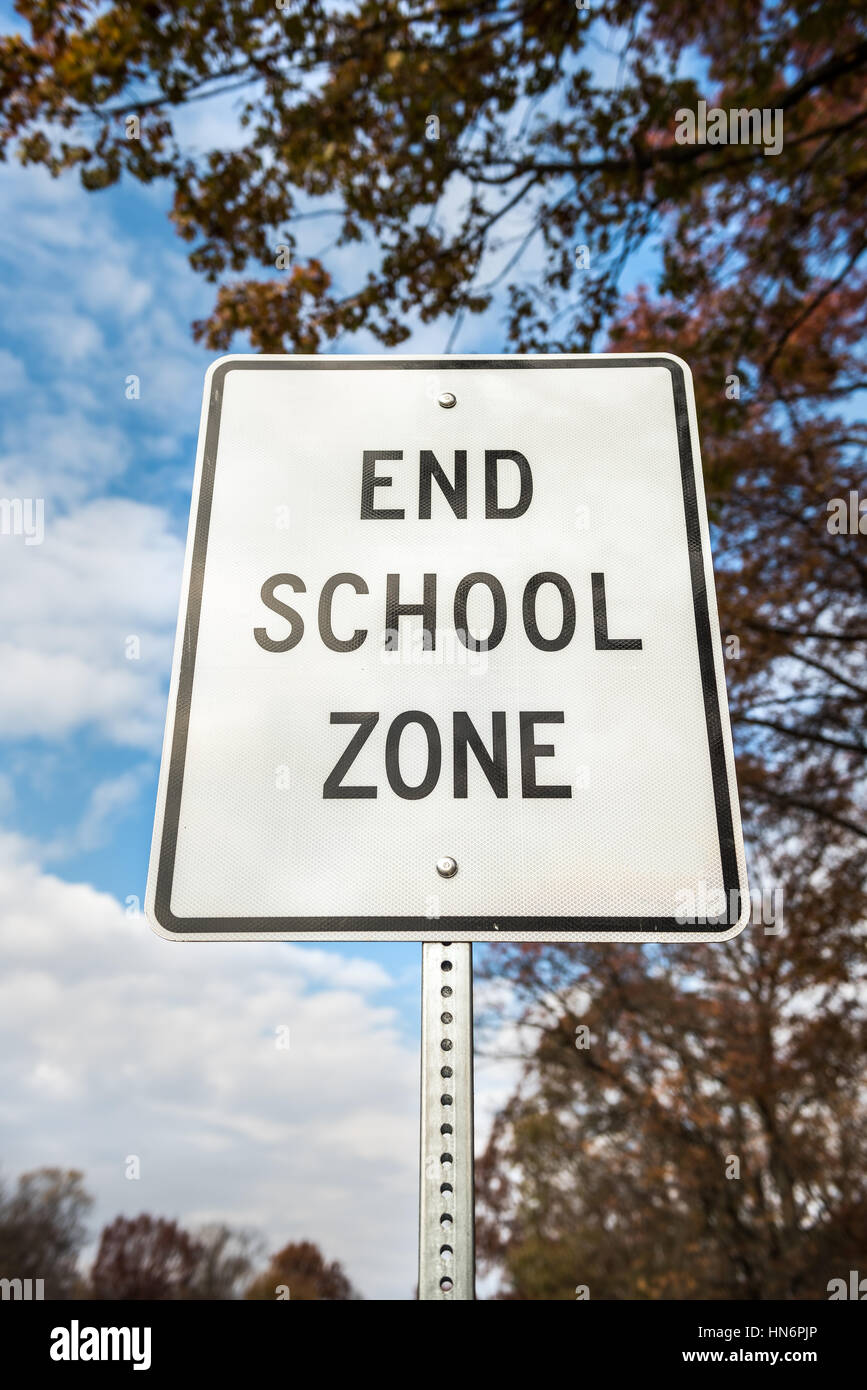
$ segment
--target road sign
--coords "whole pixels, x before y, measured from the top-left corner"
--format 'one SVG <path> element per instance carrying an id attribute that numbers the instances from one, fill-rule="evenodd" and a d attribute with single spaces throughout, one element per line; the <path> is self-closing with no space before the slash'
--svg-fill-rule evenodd
<path id="1" fill-rule="evenodd" d="M 678 358 L 650 356 L 361 357 L 226 356 L 207 376 L 147 898 L 148 918 L 162 935 L 177 939 L 716 940 L 732 936 L 747 922 L 749 903 L 690 373 Z"/>

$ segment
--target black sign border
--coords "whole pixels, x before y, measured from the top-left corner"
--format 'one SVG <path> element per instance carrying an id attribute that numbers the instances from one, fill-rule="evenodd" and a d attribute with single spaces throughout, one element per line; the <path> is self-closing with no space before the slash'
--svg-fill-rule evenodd
<path id="1" fill-rule="evenodd" d="M 741 916 L 740 878 L 732 815 L 732 803 L 718 691 L 690 427 L 683 367 L 676 359 L 664 355 L 561 358 L 540 356 L 531 358 L 319 358 L 313 359 L 235 358 L 216 364 L 212 375 L 187 604 L 154 903 L 154 918 L 165 933 L 178 936 L 295 935 L 321 940 L 342 932 L 364 933 L 371 940 L 391 939 L 402 933 L 407 940 L 442 939 L 450 933 L 472 933 L 476 939 L 508 939 L 511 932 L 531 932 L 547 935 L 609 933 L 719 937 L 730 932 Z M 225 377 L 232 371 L 256 370 L 361 371 L 403 370 L 450 371 L 466 369 L 583 370 L 645 368 L 652 366 L 667 369 L 672 381 L 696 629 L 727 913 L 713 920 L 642 917 L 441 916 L 433 920 L 423 916 L 178 918 L 171 912 L 171 900 L 189 720 Z"/>

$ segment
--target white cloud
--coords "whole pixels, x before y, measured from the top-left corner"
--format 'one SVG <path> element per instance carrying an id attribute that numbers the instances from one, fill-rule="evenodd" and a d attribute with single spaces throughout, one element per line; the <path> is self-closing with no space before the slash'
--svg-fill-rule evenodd
<path id="1" fill-rule="evenodd" d="M 63 309 L 33 314 L 29 317 L 28 332 L 34 337 L 50 363 L 58 362 L 64 367 L 86 366 L 105 353 L 105 344 L 100 329 L 93 319 L 82 314 Z"/>
<path id="2" fill-rule="evenodd" d="M 128 917 L 111 896 L 46 875 L 22 857 L 20 841 L 0 840 L 0 1086 L 4 1099 L 4 1170 L 9 1174 L 46 1164 L 81 1167 L 98 1201 L 96 1223 L 145 1210 L 193 1224 L 217 1217 L 261 1230 L 271 1251 L 290 1239 L 312 1238 L 330 1258 L 339 1258 L 367 1297 L 410 1298 L 415 1280 L 418 1086 L 416 1048 L 399 1031 L 391 976 L 374 963 L 305 946 L 266 944 L 168 944 L 152 934 L 141 917 Z M 141 1180 L 124 1179 L 125 1159 L 132 1153 L 141 1159 Z M 274 1046 L 279 1025 L 290 1028 L 289 1051 Z"/>
<path id="3" fill-rule="evenodd" d="M 153 287 L 144 280 L 133 275 L 127 263 L 115 252 L 113 258 L 103 260 L 99 265 L 92 262 L 84 268 L 77 285 L 82 299 L 91 311 L 122 317 L 139 315 L 153 298 Z"/>
<path id="4" fill-rule="evenodd" d="M 54 520 L 46 511 L 44 543 L 25 547 L 22 537 L 0 536 L 4 564 L 0 568 L 0 607 L 6 616 L 0 654 L 4 677 L 0 687 L 0 735 L 8 739 L 32 736 L 58 738 L 83 725 L 97 725 L 106 738 L 115 743 L 157 749 L 165 714 L 164 682 L 170 659 L 177 608 L 183 550 L 182 541 L 170 532 L 162 510 L 122 499 L 101 499 Z M 138 638 L 141 653 L 137 659 L 127 658 L 127 638 Z"/>
<path id="5" fill-rule="evenodd" d="M 130 444 L 120 429 L 105 422 L 98 428 L 81 410 L 82 401 L 67 409 L 52 388 L 49 393 L 32 402 L 26 396 L 14 413 L 8 413 L 0 431 L 0 496 L 44 499 L 46 513 L 53 514 L 99 490 L 123 473 L 132 458 Z"/>

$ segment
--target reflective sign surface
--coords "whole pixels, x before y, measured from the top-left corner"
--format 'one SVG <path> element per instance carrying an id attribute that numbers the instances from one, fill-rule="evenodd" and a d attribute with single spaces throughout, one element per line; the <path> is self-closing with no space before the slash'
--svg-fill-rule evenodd
<path id="1" fill-rule="evenodd" d="M 172 938 L 647 939 L 718 939 L 736 932 L 750 915 L 689 369 L 673 357 L 653 356 L 449 358 L 229 357 L 208 373 L 147 900 L 148 918 Z"/>

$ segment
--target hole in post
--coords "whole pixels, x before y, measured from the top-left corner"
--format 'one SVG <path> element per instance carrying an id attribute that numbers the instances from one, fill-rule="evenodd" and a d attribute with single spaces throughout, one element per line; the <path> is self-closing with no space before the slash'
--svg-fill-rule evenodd
<path id="1" fill-rule="evenodd" d="M 450 1106 L 453 1102 L 453 1098 L 449 1093 L 444 1093 L 441 1097 L 441 1105 L 446 1106 Z"/>
<path id="2" fill-rule="evenodd" d="M 450 1260 L 453 1254 L 453 1248 L 449 1245 L 445 1244 L 440 1247 L 440 1256 L 445 1260 Z"/>
<path id="3" fill-rule="evenodd" d="M 446 1123 L 441 1126 L 440 1133 L 444 1135 L 453 1133 L 453 1128 L 451 1124 Z"/>
<path id="4" fill-rule="evenodd" d="M 453 1015 L 448 1012 L 443 1012 L 441 1015 L 441 1023 L 445 1025 L 451 1024 L 453 1021 Z"/>
<path id="5" fill-rule="evenodd" d="M 447 1066 L 443 1066 L 441 1069 L 441 1076 L 446 1079 L 451 1077 L 453 1075 L 453 1071 L 451 1067 Z"/>
<path id="6" fill-rule="evenodd" d="M 451 1166 L 453 1162 L 453 1157 L 449 1152 L 444 1152 L 441 1156 L 440 1161 L 442 1166 Z"/>
<path id="7" fill-rule="evenodd" d="M 452 962 L 448 960 L 441 961 L 441 969 L 445 971 L 450 971 L 452 968 Z"/>
<path id="8" fill-rule="evenodd" d="M 445 1292 L 450 1292 L 453 1287 L 453 1283 L 451 1279 L 447 1277 L 445 1277 L 440 1280 L 440 1289 Z"/>
<path id="9" fill-rule="evenodd" d="M 441 997 L 447 998 L 451 996 L 453 992 L 451 987 L 446 985 L 441 988 Z"/>
<path id="10" fill-rule="evenodd" d="M 440 1194 L 453 1193 L 453 1185 L 447 1182 L 443 1182 L 440 1187 Z"/>
<path id="11" fill-rule="evenodd" d="M 441 1049 L 445 1051 L 451 1050 L 453 1046 L 451 1039 L 446 1038 L 441 1041 Z"/>

